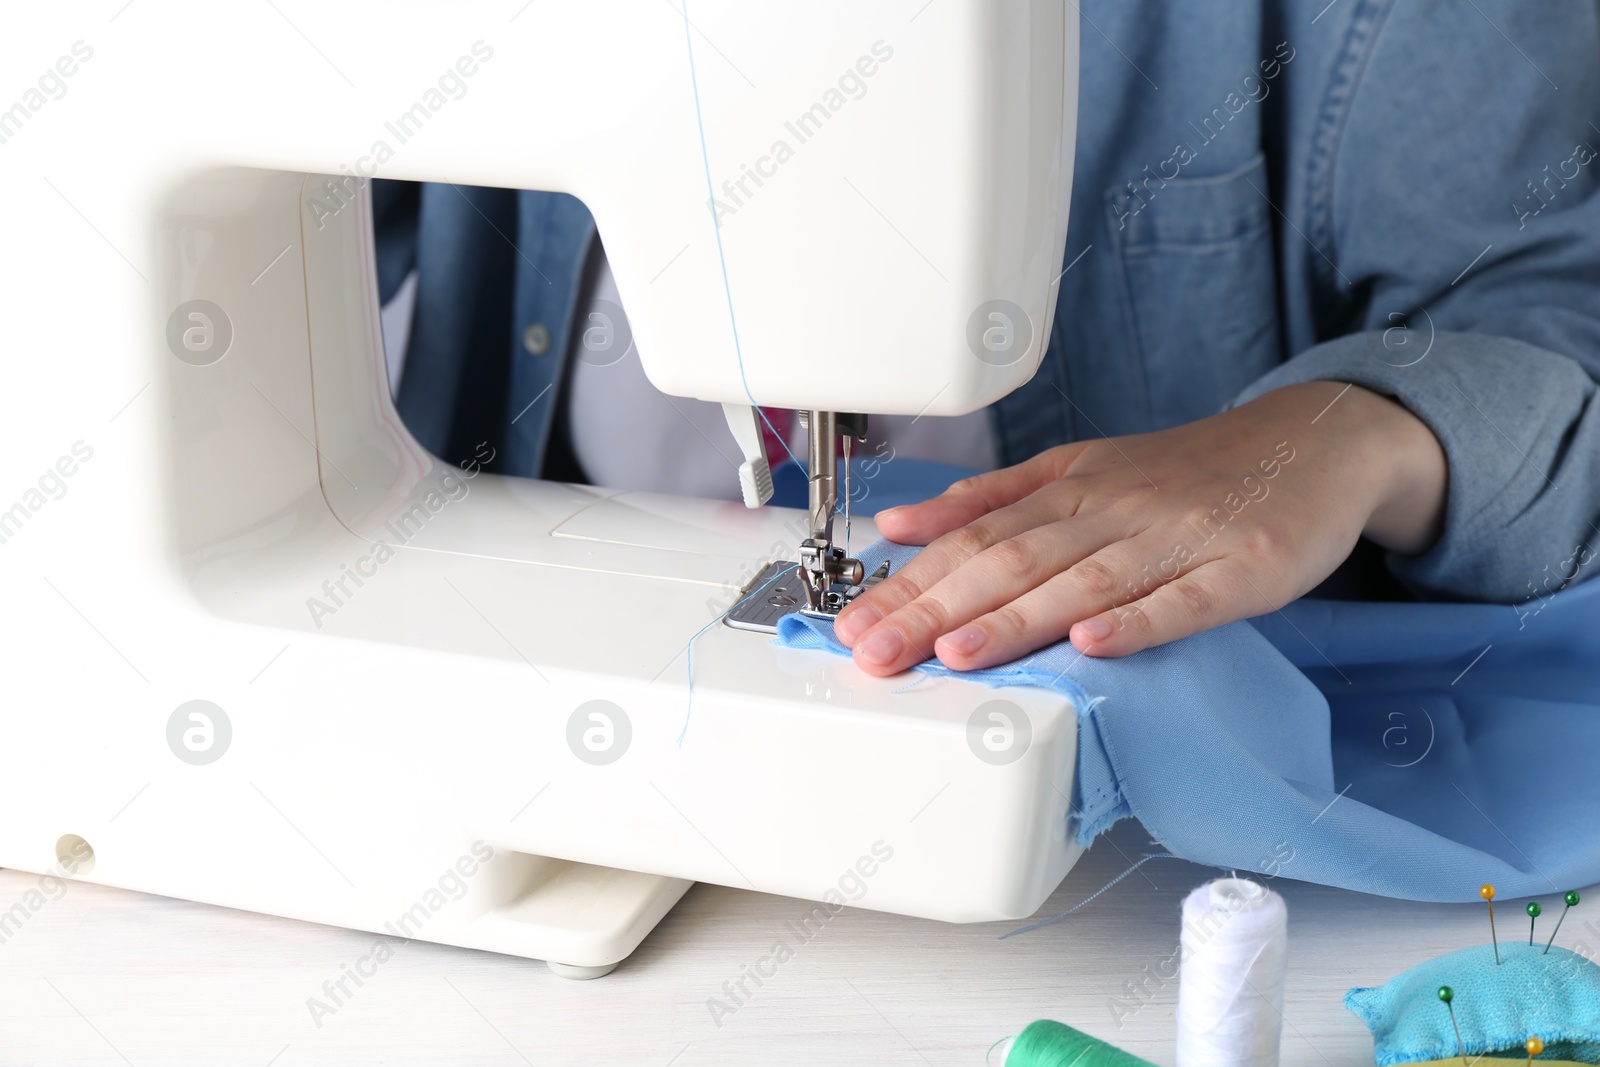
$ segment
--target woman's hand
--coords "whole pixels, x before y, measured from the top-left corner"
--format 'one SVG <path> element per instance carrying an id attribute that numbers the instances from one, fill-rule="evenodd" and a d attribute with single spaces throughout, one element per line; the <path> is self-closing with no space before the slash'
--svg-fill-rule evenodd
<path id="1" fill-rule="evenodd" d="M 1336 382 L 1313 382 L 1278 389 L 1230 411 L 1161 432 L 1075 443 L 1046 451 L 1023 464 L 959 482 L 937 498 L 876 515 L 879 531 L 895 542 L 929 546 L 898 573 L 866 592 L 838 616 L 835 632 L 867 673 L 893 675 L 935 655 L 950 668 L 965 670 L 1005 663 L 1067 636 L 1086 655 L 1120 656 L 1229 622 L 1273 611 L 1313 588 L 1343 561 L 1363 534 L 1385 548 L 1413 554 L 1430 546 L 1440 527 L 1447 484 L 1446 456 L 1430 430 L 1404 407 L 1367 389 Z"/>

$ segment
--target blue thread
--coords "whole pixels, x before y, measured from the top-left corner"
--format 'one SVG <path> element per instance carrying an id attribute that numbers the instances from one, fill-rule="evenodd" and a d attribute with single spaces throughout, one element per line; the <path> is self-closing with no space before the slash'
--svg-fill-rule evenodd
<path id="1" fill-rule="evenodd" d="M 1122 881 L 1145 863 L 1153 859 L 1169 858 L 1176 859 L 1183 858 L 1170 853 L 1154 853 L 1145 855 L 1107 884 L 1076 905 L 1053 917 L 1022 927 L 1000 936 L 1001 940 L 1036 929 L 1059 920 L 1075 912 L 1090 903 Z"/>
<path id="2" fill-rule="evenodd" d="M 714 188 L 711 175 L 693 52 L 691 25 L 687 11 L 687 0 L 682 0 L 682 6 L 697 126 L 708 195 L 708 208 L 712 217 L 716 246 L 729 314 L 739 372 L 745 394 L 762 421 L 803 473 L 807 469 L 798 459 L 755 401 L 748 385 L 736 323 L 726 262 L 720 235 L 720 225 L 716 217 Z"/>
<path id="3" fill-rule="evenodd" d="M 716 616 L 692 636 L 685 649 L 687 678 L 688 698 L 685 721 L 681 730 L 677 746 L 681 748 L 692 713 L 694 689 L 694 678 L 692 660 L 692 651 L 694 642 L 709 629 L 747 601 L 759 594 L 776 581 L 792 572 L 787 569 L 780 571 L 757 588 L 734 603 L 730 608 Z"/>

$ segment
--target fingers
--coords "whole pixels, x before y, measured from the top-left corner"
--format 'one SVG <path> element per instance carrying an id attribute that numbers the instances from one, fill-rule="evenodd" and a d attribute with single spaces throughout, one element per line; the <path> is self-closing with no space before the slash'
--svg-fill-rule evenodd
<path id="1" fill-rule="evenodd" d="M 924 545 L 987 514 L 1020 501 L 1060 475 L 1061 461 L 1053 450 L 1038 455 L 1024 463 L 957 482 L 939 496 L 918 504 L 887 509 L 874 516 L 879 531 L 890 540 L 901 544 Z"/>
<path id="2" fill-rule="evenodd" d="M 1249 561 L 1228 555 L 1202 563 L 1164 583 L 1147 565 L 1157 554 L 1154 538 L 1137 537 L 1096 548 L 1105 536 L 1068 520 L 1028 530 L 995 544 L 864 629 L 854 647 L 855 661 L 866 673 L 889 676 L 927 659 L 930 651 L 952 670 L 977 670 L 1012 661 L 1068 637 L 1083 654 L 1104 657 L 1122 656 L 1268 611 L 1276 606 L 1246 573 Z"/>
<path id="3" fill-rule="evenodd" d="M 1030 498 L 980 517 L 938 538 L 895 574 L 868 590 L 843 610 L 835 620 L 835 635 L 844 644 L 854 646 L 863 633 L 889 615 L 922 596 L 948 574 L 986 550 L 1010 538 L 1056 521 L 1060 504 Z M 924 658 L 931 654 L 931 633 L 923 644 Z"/>
<path id="4" fill-rule="evenodd" d="M 1067 637 L 1074 625 L 1136 599 L 1143 590 L 1137 581 L 1143 562 L 1151 558 L 1151 546 L 1145 539 L 1135 538 L 1101 547 L 1036 587 L 936 639 L 934 653 L 947 666 L 957 670 L 981 669 L 1013 660 Z"/>
<path id="5" fill-rule="evenodd" d="M 894 674 L 926 659 L 935 651 L 935 639 L 1020 597 L 1101 547 L 1107 539 L 1097 524 L 1072 519 L 1034 527 L 985 549 L 862 632 L 853 647 L 858 664 L 873 674 Z"/>
<path id="6" fill-rule="evenodd" d="M 1122 656 L 1273 609 L 1274 605 L 1244 576 L 1236 559 L 1228 557 L 1200 566 L 1159 587 L 1145 597 L 1088 618 L 1071 627 L 1070 635 L 1074 646 L 1087 655 L 1102 657 Z"/>

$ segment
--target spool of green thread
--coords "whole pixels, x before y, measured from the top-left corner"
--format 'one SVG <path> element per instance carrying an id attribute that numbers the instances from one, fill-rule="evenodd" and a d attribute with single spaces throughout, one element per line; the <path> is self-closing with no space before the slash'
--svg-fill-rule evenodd
<path id="1" fill-rule="evenodd" d="M 1063 1024 L 1046 1018 L 1032 1023 L 1017 1036 L 1006 1056 L 1005 1067 L 1155 1067 L 1149 1062 Z"/>

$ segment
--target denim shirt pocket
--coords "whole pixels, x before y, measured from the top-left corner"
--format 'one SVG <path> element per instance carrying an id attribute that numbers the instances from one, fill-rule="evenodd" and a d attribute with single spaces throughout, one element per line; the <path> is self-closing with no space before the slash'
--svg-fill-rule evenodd
<path id="1" fill-rule="evenodd" d="M 1221 411 L 1240 390 L 1282 361 L 1273 234 L 1264 157 L 1260 154 L 1231 173 L 1203 178 L 1151 179 L 1140 201 L 1127 201 L 1126 186 L 1106 192 L 1108 225 L 1119 263 L 1131 342 L 1141 358 L 1153 429 L 1192 421 Z"/>

